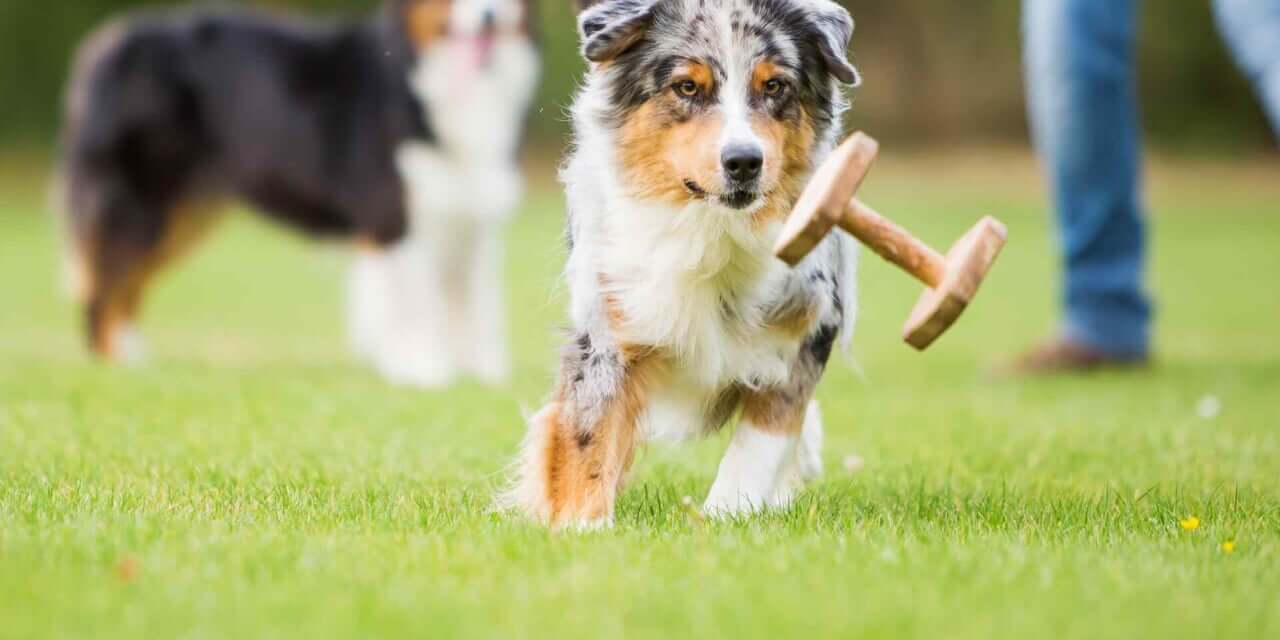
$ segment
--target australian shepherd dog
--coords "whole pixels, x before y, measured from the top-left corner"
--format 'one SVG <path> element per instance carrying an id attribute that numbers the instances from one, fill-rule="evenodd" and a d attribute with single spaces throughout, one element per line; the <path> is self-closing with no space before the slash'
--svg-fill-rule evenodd
<path id="1" fill-rule="evenodd" d="M 530 0 L 388 0 L 372 18 L 358 23 L 317 24 L 269 14 L 220 9 L 135 14 L 110 23 L 87 39 L 78 55 L 67 91 L 61 174 L 72 287 L 84 304 L 88 341 L 93 351 L 114 360 L 134 360 L 141 354 L 135 324 L 145 289 L 159 270 L 190 247 L 217 216 L 214 208 L 227 199 L 245 201 L 272 219 L 317 236 L 337 238 L 359 248 L 351 276 L 350 321 L 355 346 L 394 382 L 426 386 L 444 385 L 460 372 L 499 382 L 509 373 L 501 277 L 504 222 L 519 202 L 522 186 L 515 158 L 538 73 Z"/>
<path id="2" fill-rule="evenodd" d="M 711 432 L 738 415 L 738 425 L 703 509 L 715 515 L 741 514 L 787 505 L 801 481 L 821 473 L 822 423 L 813 395 L 836 341 L 849 335 L 854 314 L 854 246 L 840 234 L 832 234 L 794 271 L 775 258 L 770 249 L 809 175 L 835 144 L 846 105 L 842 86 L 856 84 L 859 76 L 845 55 L 854 24 L 846 10 L 828 0 L 602 0 L 579 14 L 582 52 L 591 67 L 572 110 L 576 142 L 562 173 L 569 205 L 567 274 L 574 334 L 564 351 L 552 400 L 532 418 L 518 478 L 506 502 L 555 527 L 599 527 L 613 522 L 615 501 L 639 443 L 658 437 L 686 438 Z"/>

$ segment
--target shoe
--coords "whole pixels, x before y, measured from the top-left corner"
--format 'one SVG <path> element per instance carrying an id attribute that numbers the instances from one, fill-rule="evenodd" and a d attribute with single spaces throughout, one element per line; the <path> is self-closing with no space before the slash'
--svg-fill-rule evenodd
<path id="1" fill-rule="evenodd" d="M 1058 374 L 1081 373 L 1110 368 L 1144 368 L 1150 363 L 1147 355 L 1119 355 L 1111 354 L 1062 338 L 1045 343 L 1026 352 L 1014 360 L 1005 370 L 1006 374 L 1023 377 Z"/>

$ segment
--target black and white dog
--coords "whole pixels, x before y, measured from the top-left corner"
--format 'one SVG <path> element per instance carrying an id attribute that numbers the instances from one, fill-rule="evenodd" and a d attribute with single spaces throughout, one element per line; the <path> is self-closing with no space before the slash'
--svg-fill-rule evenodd
<path id="1" fill-rule="evenodd" d="M 845 55 L 854 25 L 848 12 L 830 0 L 601 0 L 580 14 L 581 51 L 592 67 L 572 109 L 576 143 L 562 174 L 567 191 L 571 248 L 566 270 L 575 338 L 565 349 L 551 402 L 531 420 L 521 474 L 507 501 L 552 526 L 597 527 L 612 522 L 615 501 L 637 447 L 649 438 L 693 437 L 713 431 L 736 415 L 740 421 L 704 506 L 708 514 L 740 514 L 788 504 L 799 481 L 821 473 L 822 421 L 813 395 L 836 339 L 850 336 L 854 314 L 854 244 L 843 234 L 830 234 L 795 270 L 773 257 L 772 246 L 811 173 L 835 145 L 846 105 L 842 87 L 858 83 L 858 74 Z"/>
<path id="2" fill-rule="evenodd" d="M 314 235 L 347 240 L 360 248 L 351 278 L 350 319 L 354 344 L 390 381 L 421 386 L 443 386 L 462 371 L 496 383 L 509 374 L 501 273 L 504 223 L 518 203 L 523 188 L 515 157 L 538 73 L 531 0 L 389 0 L 372 19 L 356 24 L 321 25 L 244 11 L 208 10 L 138 14 L 115 21 L 92 35 L 79 52 L 67 92 L 62 185 L 73 290 L 84 301 L 89 342 L 96 354 L 128 362 L 142 355 L 134 324 L 146 285 L 157 270 L 184 251 L 216 217 L 210 208 L 227 199 L 244 200 L 272 218 Z"/>

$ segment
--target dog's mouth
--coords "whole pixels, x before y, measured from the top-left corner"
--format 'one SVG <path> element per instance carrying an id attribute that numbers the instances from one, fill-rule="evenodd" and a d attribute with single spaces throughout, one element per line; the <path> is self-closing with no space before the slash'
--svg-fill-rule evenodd
<path id="1" fill-rule="evenodd" d="M 726 207 L 737 210 L 746 209 L 761 199 L 763 194 L 757 190 L 741 189 L 734 189 L 717 194 L 713 194 L 694 181 L 687 179 L 682 182 L 686 190 L 694 197 L 705 200 L 713 200 Z"/>
<path id="2" fill-rule="evenodd" d="M 484 69 L 491 67 L 494 61 L 496 44 L 502 34 L 496 21 L 491 12 L 487 12 L 482 18 L 480 24 L 474 30 L 453 30 L 450 35 L 463 54 L 466 67 Z"/>
<path id="3" fill-rule="evenodd" d="M 734 190 L 720 195 L 719 199 L 721 204 L 734 209 L 745 209 L 760 199 L 761 194 L 755 191 L 741 190 Z"/>

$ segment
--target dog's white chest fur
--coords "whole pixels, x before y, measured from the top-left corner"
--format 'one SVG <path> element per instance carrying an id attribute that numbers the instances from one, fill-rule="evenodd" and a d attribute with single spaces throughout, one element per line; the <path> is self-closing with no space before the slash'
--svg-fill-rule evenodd
<path id="1" fill-rule="evenodd" d="M 617 341 L 660 348 L 669 356 L 673 368 L 651 393 L 640 426 L 649 438 L 669 440 L 683 439 L 703 432 L 706 412 L 725 388 L 735 384 L 757 387 L 779 384 L 787 380 L 800 346 L 798 338 L 769 328 L 764 314 L 786 283 L 789 270 L 770 253 L 769 245 L 777 230 L 752 230 L 748 214 L 695 204 L 677 210 L 659 205 L 647 205 L 622 197 L 613 200 L 581 227 L 570 263 L 570 276 L 574 287 L 575 315 L 590 315 L 592 301 L 608 303 L 614 313 L 612 331 Z"/>
<path id="2" fill-rule="evenodd" d="M 497 215 L 506 216 L 517 205 L 523 186 L 515 161 L 526 111 L 538 77 L 538 59 L 532 44 L 523 38 L 505 38 L 496 44 L 491 64 L 483 70 L 459 62 L 466 59 L 465 52 L 451 50 L 466 45 L 447 40 L 431 48 L 409 78 L 411 88 L 425 106 L 431 130 L 437 138 L 434 144 L 408 143 L 397 150 L 397 166 L 406 182 L 412 218 L 427 214 L 484 218 Z"/>
<path id="3" fill-rule="evenodd" d="M 772 257 L 767 245 L 769 235 L 750 230 L 746 213 L 721 211 L 699 203 L 676 210 L 621 200 L 620 209 L 602 217 L 606 239 L 594 263 L 602 279 L 601 287 L 622 317 L 618 336 L 626 342 L 662 347 L 671 354 L 692 381 L 712 390 L 734 382 L 757 385 L 785 381 L 796 344 L 794 340 L 782 338 L 766 328 L 763 311 L 786 277 L 786 268 Z"/>

